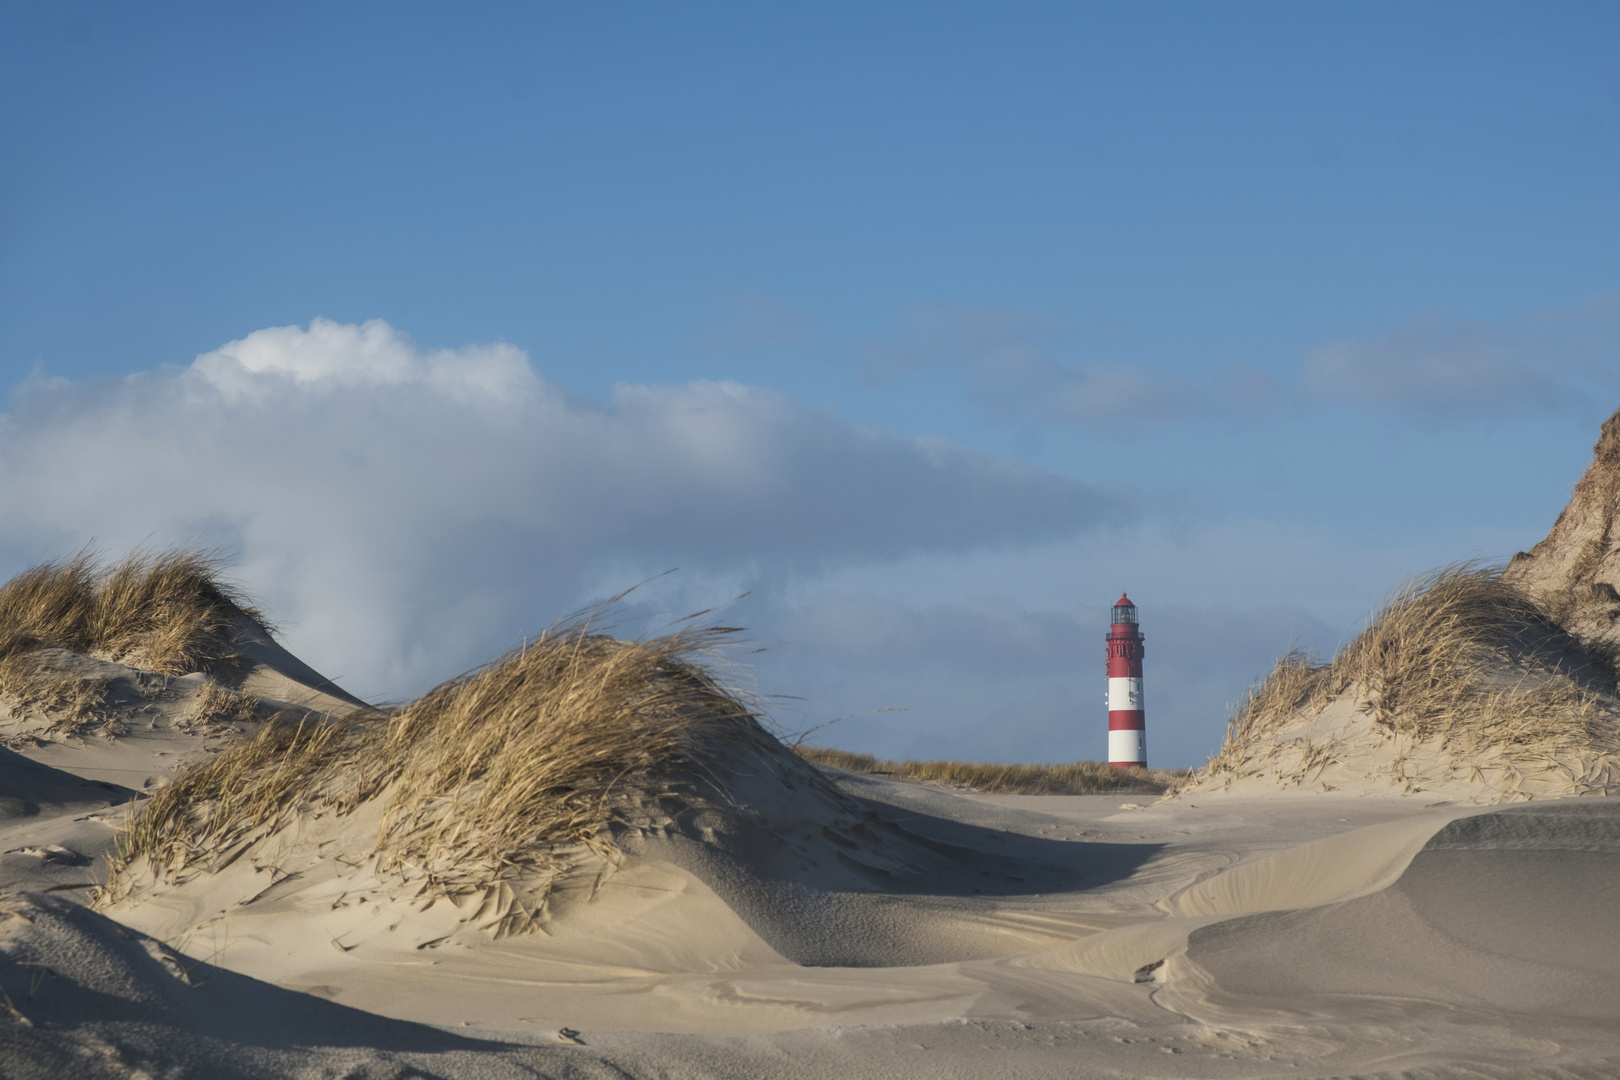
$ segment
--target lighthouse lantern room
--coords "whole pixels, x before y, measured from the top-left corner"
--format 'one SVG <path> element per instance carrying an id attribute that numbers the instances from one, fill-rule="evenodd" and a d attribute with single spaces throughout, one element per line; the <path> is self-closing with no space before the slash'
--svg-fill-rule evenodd
<path id="1" fill-rule="evenodd" d="M 1109 764 L 1117 768 L 1146 767 L 1145 728 L 1142 675 L 1143 639 L 1139 626 L 1136 606 L 1123 593 L 1112 609 L 1110 629 L 1107 638 L 1109 748 Z"/>

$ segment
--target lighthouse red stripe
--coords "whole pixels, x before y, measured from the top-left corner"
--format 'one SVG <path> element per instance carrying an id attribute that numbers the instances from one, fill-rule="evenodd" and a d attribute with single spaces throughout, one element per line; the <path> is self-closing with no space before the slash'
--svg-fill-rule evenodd
<path id="1" fill-rule="evenodd" d="M 1129 705 L 1135 708 L 1109 708 L 1109 764 L 1116 767 L 1146 767 L 1145 713 L 1142 707 L 1142 662 L 1145 650 L 1135 607 L 1123 593 L 1113 609 L 1115 618 L 1106 637 L 1109 688 L 1107 699 L 1110 706 Z"/>

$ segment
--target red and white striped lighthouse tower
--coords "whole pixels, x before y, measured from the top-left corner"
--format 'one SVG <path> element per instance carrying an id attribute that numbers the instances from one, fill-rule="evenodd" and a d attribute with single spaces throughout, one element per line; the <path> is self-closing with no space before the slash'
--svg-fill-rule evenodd
<path id="1" fill-rule="evenodd" d="M 1116 768 L 1146 767 L 1145 728 L 1142 675 L 1143 637 L 1139 629 L 1136 606 L 1123 593 L 1112 609 L 1111 626 L 1107 639 L 1109 742 L 1109 763 Z"/>

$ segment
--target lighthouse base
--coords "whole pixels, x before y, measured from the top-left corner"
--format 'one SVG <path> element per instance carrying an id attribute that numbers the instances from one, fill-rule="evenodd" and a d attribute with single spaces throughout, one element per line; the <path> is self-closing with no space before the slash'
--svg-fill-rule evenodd
<path id="1" fill-rule="evenodd" d="M 1146 767 L 1145 729 L 1116 729 L 1109 731 L 1109 764 L 1114 767 L 1126 768 L 1131 767 Z"/>

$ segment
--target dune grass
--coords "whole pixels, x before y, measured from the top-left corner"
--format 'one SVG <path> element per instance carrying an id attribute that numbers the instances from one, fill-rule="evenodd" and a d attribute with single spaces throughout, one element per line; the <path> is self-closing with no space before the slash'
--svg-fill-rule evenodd
<path id="1" fill-rule="evenodd" d="M 174 551 L 161 553 L 137 552 L 109 565 L 86 553 L 26 570 L 0 587 L 0 657 L 9 657 L 38 646 L 53 646 L 137 666 L 156 673 L 174 675 L 207 670 L 234 658 L 230 635 L 234 622 L 243 615 L 263 624 L 263 616 L 221 578 L 221 560 L 204 552 Z"/>
<path id="2" fill-rule="evenodd" d="M 258 697 L 229 689 L 210 680 L 196 693 L 191 721 L 204 724 L 245 723 L 259 719 L 270 710 Z"/>
<path id="3" fill-rule="evenodd" d="M 1211 774 L 1237 769 L 1257 745 L 1344 695 L 1357 694 L 1366 713 L 1389 733 L 1436 740 L 1454 756 L 1494 750 L 1523 761 L 1548 761 L 1563 753 L 1617 750 L 1615 674 L 1605 654 L 1587 648 L 1555 623 L 1526 593 L 1502 579 L 1500 569 L 1460 563 L 1417 579 L 1397 591 L 1370 620 L 1366 629 L 1325 664 L 1297 652 L 1284 656 L 1232 717 L 1223 747 L 1205 769 Z"/>
<path id="4" fill-rule="evenodd" d="M 559 864 L 559 850 L 582 843 L 610 856 L 609 826 L 621 806 L 645 795 L 663 769 L 701 768 L 721 744 L 759 731 L 750 704 L 717 681 L 697 660 L 711 655 L 729 628 L 689 629 L 643 642 L 622 641 L 594 632 L 588 618 L 559 628 L 486 666 L 449 681 L 402 708 L 323 722 L 270 721 L 257 734 L 181 775 L 156 794 L 128 831 L 106 897 L 120 893 L 120 876 L 140 857 L 159 878 L 172 878 L 197 865 L 216 864 L 241 845 L 309 810 L 345 814 L 380 799 L 383 813 L 374 846 L 381 867 L 411 877 L 444 894 L 459 895 L 519 881 L 532 893 Z"/>
<path id="5" fill-rule="evenodd" d="M 1102 762 L 1085 761 L 1062 764 L 989 764 L 947 761 L 894 761 L 869 755 L 800 744 L 792 747 L 799 755 L 814 763 L 852 772 L 887 776 L 906 780 L 941 783 L 988 793 L 1035 795 L 1080 795 L 1118 793 L 1161 794 L 1189 778 L 1190 770 L 1119 769 Z"/>
<path id="6" fill-rule="evenodd" d="M 237 621 L 245 616 L 263 624 L 263 617 L 220 578 L 220 560 L 206 552 L 177 551 L 162 553 L 137 552 L 109 565 L 86 553 L 29 569 L 0 586 L 0 689 L 15 715 L 30 707 L 51 716 L 49 731 L 76 735 L 97 717 L 109 689 L 105 679 L 86 677 L 59 666 L 45 650 L 53 647 L 121 662 L 160 674 L 175 675 L 199 671 L 216 672 L 232 663 L 235 653 L 230 638 Z M 102 716 L 100 730 L 111 735 L 121 730 L 115 720 Z"/>
<path id="7" fill-rule="evenodd" d="M 273 718 L 252 736 L 234 744 L 201 765 L 182 771 L 145 803 L 120 836 L 108 883 L 97 896 L 104 901 L 124 894 L 128 883 L 120 877 L 133 859 L 145 856 L 158 878 L 169 878 L 200 862 L 218 865 L 228 862 L 244 843 L 308 799 L 311 780 L 328 780 L 345 741 L 353 737 L 353 724 L 324 723 L 308 715 L 295 723 Z"/>
<path id="8" fill-rule="evenodd" d="M 0 692 L 5 693 L 12 716 L 22 716 L 25 709 L 31 708 L 50 717 L 46 731 L 75 735 L 88 723 L 95 719 L 108 694 L 110 684 L 103 678 L 89 678 L 61 668 L 34 649 L 23 649 L 0 655 Z"/>

